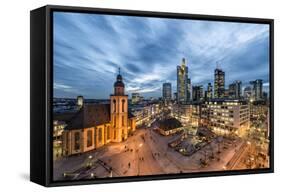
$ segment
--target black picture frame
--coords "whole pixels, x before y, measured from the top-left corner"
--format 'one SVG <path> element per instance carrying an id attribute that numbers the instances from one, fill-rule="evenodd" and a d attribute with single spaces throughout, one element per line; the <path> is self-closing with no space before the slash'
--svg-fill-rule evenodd
<path id="1" fill-rule="evenodd" d="M 30 84 L 31 85 L 30 94 L 30 180 L 44 186 L 56 186 L 73 185 L 90 184 L 139 181 L 186 178 L 190 178 L 249 174 L 266 173 L 274 173 L 274 19 L 253 18 L 207 15 L 203 15 L 176 13 L 156 12 L 97 8 L 48 5 L 34 10 L 30 11 L 30 65 L 31 77 Z M 247 23 L 269 24 L 270 28 L 270 44 L 269 49 L 270 53 L 269 57 L 270 63 L 270 118 L 270 145 L 269 149 L 270 157 L 270 168 L 257 169 L 251 170 L 226 171 L 204 172 L 173 174 L 162 175 L 140 176 L 109 178 L 90 180 L 68 181 L 52 181 L 52 144 L 51 140 L 52 136 L 52 106 L 53 84 L 53 37 L 52 33 L 53 13 L 55 11 L 104 14 L 111 15 L 119 15 L 149 17 L 186 19 L 216 21 Z"/>

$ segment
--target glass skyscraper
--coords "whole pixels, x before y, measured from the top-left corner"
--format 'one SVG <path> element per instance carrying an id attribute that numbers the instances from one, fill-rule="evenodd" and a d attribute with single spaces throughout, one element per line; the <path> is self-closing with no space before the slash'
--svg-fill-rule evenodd
<path id="1" fill-rule="evenodd" d="M 162 95 L 164 100 L 166 101 L 170 101 L 172 98 L 172 87 L 171 83 L 163 83 Z"/>
<path id="2" fill-rule="evenodd" d="M 254 100 L 259 100 L 263 99 L 263 80 L 259 79 L 254 80 L 256 81 L 251 81 L 250 83 L 252 86 L 252 96 Z"/>
<path id="3" fill-rule="evenodd" d="M 177 66 L 177 102 L 180 103 L 185 103 L 191 99 L 191 81 L 188 77 L 188 68 L 186 65 L 186 61 L 184 57 L 180 66 Z"/>
<path id="4" fill-rule="evenodd" d="M 225 87 L 225 72 L 220 69 L 216 68 L 214 74 L 214 98 L 222 98 L 224 97 Z"/>
<path id="5" fill-rule="evenodd" d="M 236 81 L 229 85 L 229 97 L 231 98 L 235 98 L 237 99 L 241 97 L 242 95 L 242 82 L 237 80 L 238 81 Z"/>

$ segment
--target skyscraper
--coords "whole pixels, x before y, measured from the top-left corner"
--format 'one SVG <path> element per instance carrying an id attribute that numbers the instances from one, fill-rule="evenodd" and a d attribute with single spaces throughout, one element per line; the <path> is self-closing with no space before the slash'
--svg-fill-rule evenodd
<path id="1" fill-rule="evenodd" d="M 254 81 L 250 81 L 250 83 L 252 86 L 252 98 L 255 100 L 262 100 L 263 98 L 263 81 L 260 79 L 258 79 Z"/>
<path id="2" fill-rule="evenodd" d="M 180 103 L 185 103 L 191 99 L 191 81 L 188 77 L 188 67 L 186 66 L 186 62 L 184 57 L 180 66 L 177 66 L 177 102 Z"/>
<path id="3" fill-rule="evenodd" d="M 192 89 L 192 95 L 193 101 L 199 101 L 203 100 L 203 85 L 199 85 L 197 86 L 193 86 Z"/>
<path id="4" fill-rule="evenodd" d="M 213 97 L 213 92 L 212 94 L 213 90 L 213 87 L 211 83 L 208 83 L 206 94 L 206 99 L 212 99 Z"/>
<path id="5" fill-rule="evenodd" d="M 229 85 L 229 98 L 235 98 L 237 99 L 241 97 L 242 93 L 242 82 L 237 80 L 238 81 L 236 81 Z"/>
<path id="6" fill-rule="evenodd" d="M 214 72 L 214 98 L 222 98 L 224 97 L 225 85 L 225 72 L 220 69 L 216 68 Z"/>
<path id="7" fill-rule="evenodd" d="M 244 98 L 248 100 L 251 98 L 252 92 L 252 88 L 249 86 L 248 86 L 244 88 Z"/>
<path id="8" fill-rule="evenodd" d="M 170 101 L 172 98 L 172 87 L 171 83 L 163 83 L 162 94 L 163 99 L 166 101 Z"/>

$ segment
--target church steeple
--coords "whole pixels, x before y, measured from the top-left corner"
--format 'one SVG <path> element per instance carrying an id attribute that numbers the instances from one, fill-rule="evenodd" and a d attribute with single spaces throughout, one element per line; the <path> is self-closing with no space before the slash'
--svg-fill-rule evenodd
<path id="1" fill-rule="evenodd" d="M 118 74 L 116 78 L 116 82 L 114 84 L 114 94 L 110 96 L 111 104 L 111 118 L 112 130 L 111 141 L 115 142 L 119 142 L 127 139 L 128 135 L 128 130 L 129 126 L 128 125 L 128 96 L 124 94 L 125 84 L 124 86 L 123 79 L 121 74 L 120 67 L 118 70 Z"/>
<path id="2" fill-rule="evenodd" d="M 121 74 L 120 67 L 118 68 L 119 72 L 117 76 L 116 81 L 114 84 L 114 95 L 124 95 L 124 92 L 125 86 L 123 82 L 123 79 Z"/>

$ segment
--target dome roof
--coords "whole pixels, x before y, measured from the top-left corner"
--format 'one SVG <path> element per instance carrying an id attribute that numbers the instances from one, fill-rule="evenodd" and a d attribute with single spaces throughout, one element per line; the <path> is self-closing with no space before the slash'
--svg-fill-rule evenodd
<path id="1" fill-rule="evenodd" d="M 122 77 L 121 74 L 118 74 L 117 77 L 117 81 L 122 81 Z"/>
<path id="2" fill-rule="evenodd" d="M 124 83 L 121 81 L 117 81 L 114 83 L 114 87 L 124 87 Z"/>
<path id="3" fill-rule="evenodd" d="M 119 74 L 117 76 L 115 84 L 114 82 L 114 87 L 124 87 L 124 84 L 122 80 L 123 79 L 121 74 L 120 73 L 120 67 L 119 70 Z"/>

